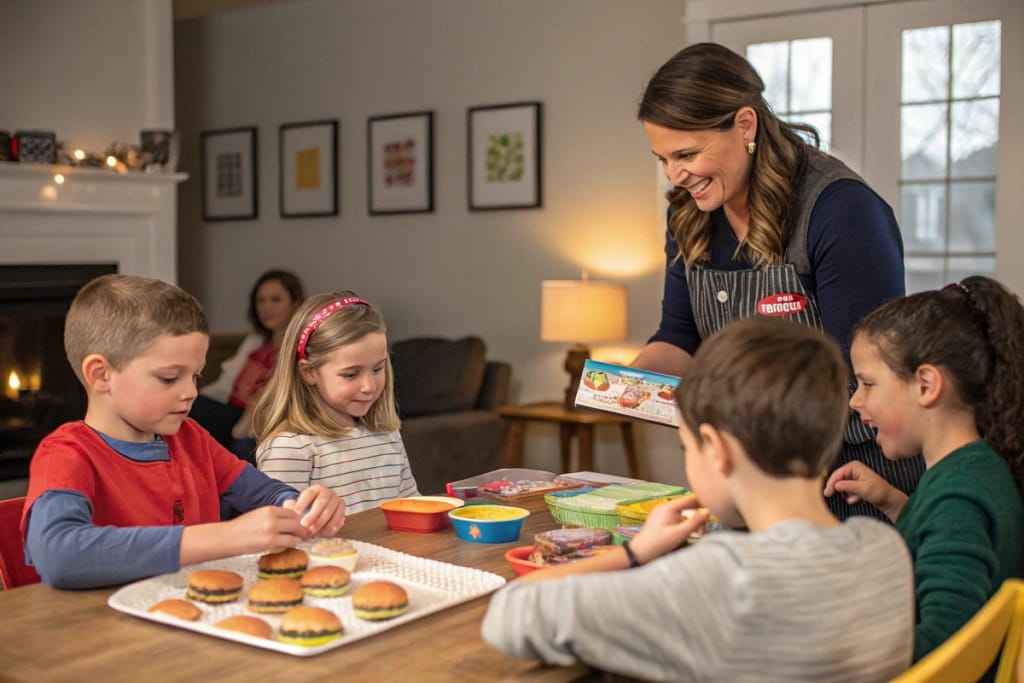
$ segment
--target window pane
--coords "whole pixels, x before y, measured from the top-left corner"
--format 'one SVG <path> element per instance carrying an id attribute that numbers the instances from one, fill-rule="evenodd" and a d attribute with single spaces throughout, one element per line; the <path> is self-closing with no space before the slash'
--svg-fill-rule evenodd
<path id="1" fill-rule="evenodd" d="M 953 30 L 953 97 L 958 98 L 999 95 L 1000 91 L 1000 21 L 995 21 L 954 25 Z"/>
<path id="2" fill-rule="evenodd" d="M 951 156 L 953 161 L 951 177 L 984 177 L 995 176 L 999 118 L 999 99 L 985 99 L 962 102 L 953 102 L 952 108 Z"/>
<path id="3" fill-rule="evenodd" d="M 934 105 L 914 105 L 901 107 L 901 156 L 902 162 L 901 179 L 925 179 L 946 177 L 947 105 L 936 104 Z"/>
<path id="4" fill-rule="evenodd" d="M 971 275 L 982 275 L 993 277 L 995 273 L 995 257 L 950 257 L 947 267 L 947 280 L 950 282 L 958 282 Z"/>
<path id="5" fill-rule="evenodd" d="M 908 184 L 901 187 L 900 222 L 905 251 L 910 252 L 933 252 L 942 253 L 945 249 L 945 183 L 932 183 L 928 184 Z"/>
<path id="6" fill-rule="evenodd" d="M 792 41 L 792 72 L 791 76 L 792 90 L 789 110 L 794 111 L 830 109 L 832 100 L 832 38 L 816 38 Z"/>
<path id="7" fill-rule="evenodd" d="M 995 252 L 995 223 L 994 219 L 995 199 L 995 182 L 980 182 L 962 183 L 952 182 L 950 186 L 950 251 L 959 252 Z"/>
<path id="8" fill-rule="evenodd" d="M 788 121 L 807 124 L 816 128 L 819 134 L 822 150 L 828 151 L 830 147 L 831 135 L 831 123 L 832 117 L 831 113 L 808 113 L 804 114 L 793 114 L 784 118 Z M 800 134 L 812 142 L 809 135 Z"/>
<path id="9" fill-rule="evenodd" d="M 926 290 L 937 289 L 949 282 L 944 273 L 944 259 L 940 257 L 935 258 L 919 257 L 909 257 L 905 258 L 906 288 L 908 294 Z"/>
<path id="10" fill-rule="evenodd" d="M 902 31 L 902 103 L 916 102 L 943 100 L 947 99 L 949 90 L 949 26 L 937 26 L 926 28 Z"/>
<path id="11" fill-rule="evenodd" d="M 789 45 L 786 41 L 768 43 L 752 44 L 746 48 L 746 56 L 761 76 L 765 84 L 765 97 L 769 105 L 778 113 L 783 113 L 789 111 L 788 72 Z"/>

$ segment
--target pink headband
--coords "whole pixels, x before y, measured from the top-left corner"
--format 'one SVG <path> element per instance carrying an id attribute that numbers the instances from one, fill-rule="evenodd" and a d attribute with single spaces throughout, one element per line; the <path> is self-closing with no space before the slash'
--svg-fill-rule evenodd
<path id="1" fill-rule="evenodd" d="M 347 306 L 355 304 L 370 306 L 369 302 L 357 297 L 346 297 L 332 302 L 315 313 L 308 321 L 304 327 L 298 339 L 297 352 L 299 359 L 306 360 L 306 347 L 310 336 L 314 333 L 327 317 L 339 310 Z"/>

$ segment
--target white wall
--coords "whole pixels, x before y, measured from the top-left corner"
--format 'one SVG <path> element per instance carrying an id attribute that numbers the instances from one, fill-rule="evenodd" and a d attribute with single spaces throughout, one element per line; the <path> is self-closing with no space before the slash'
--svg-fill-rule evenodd
<path id="1" fill-rule="evenodd" d="M 101 153 L 113 141 L 138 144 L 140 129 L 174 127 L 172 33 L 172 0 L 91 0 L 82 3 L 63 0 L 4 0 L 0 23 L 0 83 L 4 84 L 0 102 L 0 128 L 10 133 L 20 129 L 50 130 L 70 146 Z"/>
<path id="2" fill-rule="evenodd" d="M 539 341 L 540 284 L 543 279 L 576 277 L 583 266 L 595 277 L 622 281 L 629 291 L 629 342 L 637 349 L 657 326 L 663 267 L 663 223 L 657 207 L 657 171 L 634 113 L 647 77 L 682 45 L 682 0 L 646 0 L 641 4 L 612 0 L 405 1 L 301 0 L 175 23 L 176 115 L 183 138 L 181 168 L 192 176 L 180 191 L 179 281 L 203 300 L 215 330 L 243 329 L 245 301 L 251 283 L 263 269 L 276 265 L 297 271 L 312 291 L 353 288 L 383 308 L 393 340 L 415 335 L 482 335 L 493 356 L 513 363 L 516 402 L 559 398 L 568 379 L 561 366 L 567 345 Z M 544 103 L 544 207 L 532 210 L 468 212 L 466 198 L 466 109 L 470 106 L 537 99 Z M 435 212 L 401 216 L 368 216 L 365 124 L 369 116 L 427 109 L 435 112 Z M 278 214 L 278 126 L 286 122 L 340 118 L 341 160 L 341 215 L 333 218 L 281 219 Z M 201 219 L 198 149 L 201 130 L 250 125 L 259 128 L 259 220 L 204 224 Z M 682 459 L 673 430 L 644 425 L 639 436 L 644 476 L 669 482 L 682 480 Z M 528 432 L 527 465 L 557 470 L 556 430 L 534 424 Z M 596 467 L 613 473 L 626 470 L 616 429 L 599 435 Z"/>

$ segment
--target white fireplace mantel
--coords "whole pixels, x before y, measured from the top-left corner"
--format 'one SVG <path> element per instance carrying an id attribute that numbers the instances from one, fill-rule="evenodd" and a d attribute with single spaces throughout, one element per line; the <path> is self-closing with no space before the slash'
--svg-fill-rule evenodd
<path id="1" fill-rule="evenodd" d="M 132 173 L 121 175 L 111 170 L 0 162 L 0 264 L 117 263 L 118 272 L 153 277 L 176 283 L 176 188 L 188 175 Z"/>

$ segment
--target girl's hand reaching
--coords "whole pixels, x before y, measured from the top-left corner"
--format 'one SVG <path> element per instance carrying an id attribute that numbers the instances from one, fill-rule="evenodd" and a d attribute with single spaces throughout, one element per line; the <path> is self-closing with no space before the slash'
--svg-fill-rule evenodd
<path id="1" fill-rule="evenodd" d="M 848 504 L 852 505 L 862 500 L 874 505 L 895 522 L 907 501 L 907 495 L 887 483 L 883 478 L 860 461 L 851 461 L 834 471 L 827 480 L 824 491 L 824 496 L 829 497 L 838 493 L 842 495 Z"/>
<path id="2" fill-rule="evenodd" d="M 686 495 L 660 504 L 651 510 L 642 528 L 630 542 L 630 547 L 641 563 L 646 563 L 678 548 L 694 533 L 707 523 L 709 516 L 706 511 L 697 509 L 699 504 L 696 495 Z M 693 516 L 684 516 L 685 510 L 695 510 Z"/>
<path id="3" fill-rule="evenodd" d="M 303 490 L 297 499 L 285 501 L 281 508 L 297 511 L 305 511 L 300 523 L 308 531 L 308 535 L 318 535 L 332 537 L 337 534 L 345 523 L 345 502 L 330 489 L 322 485 L 314 485 Z"/>

